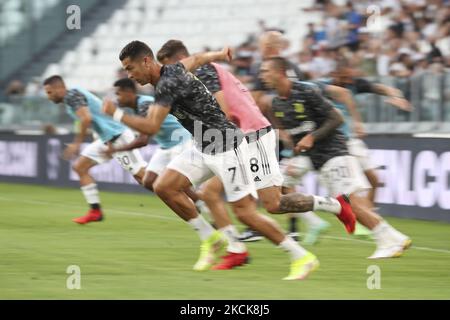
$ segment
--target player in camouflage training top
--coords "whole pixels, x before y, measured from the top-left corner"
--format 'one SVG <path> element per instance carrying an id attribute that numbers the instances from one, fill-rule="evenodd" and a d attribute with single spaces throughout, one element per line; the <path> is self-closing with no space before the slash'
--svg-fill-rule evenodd
<path id="1" fill-rule="evenodd" d="M 245 133 L 249 146 L 250 162 L 247 164 L 251 170 L 258 196 L 266 210 L 274 214 L 282 212 L 280 208 L 285 201 L 281 193 L 282 175 L 280 171 L 276 154 L 276 135 L 270 123 L 263 115 L 246 87 L 221 65 L 213 63 L 203 65 L 195 70 L 195 74 L 203 83 L 209 91 L 213 94 L 225 115 Z M 207 181 L 202 187 L 202 197 L 210 209 L 216 225 L 224 234 L 229 242 L 228 253 L 219 264 L 215 265 L 213 269 L 228 269 L 243 264 L 248 256 L 244 243 L 239 241 L 239 235 L 228 215 L 223 198 L 223 184 L 217 176 Z M 159 61 L 165 64 L 172 64 L 189 57 L 188 50 L 180 40 L 168 40 L 158 52 L 157 57 Z M 327 200 L 320 197 L 313 196 L 318 204 Z M 345 201 L 343 197 L 338 197 L 337 201 L 333 199 L 332 202 Z M 339 214 L 342 209 L 337 205 Z M 290 197 L 296 197 L 293 193 Z"/>
<path id="2" fill-rule="evenodd" d="M 240 221 L 265 235 L 271 241 L 290 253 L 292 261 L 290 274 L 284 279 L 289 280 L 303 279 L 318 266 L 318 260 L 314 255 L 301 247 L 290 238 L 286 237 L 275 222 L 256 212 L 256 191 L 248 165 L 248 145 L 241 131 L 230 121 L 225 116 L 217 102 L 201 81 L 188 71 L 214 60 L 230 59 L 229 49 L 192 56 L 173 65 L 161 66 L 154 58 L 153 53 L 147 45 L 139 41 L 133 41 L 123 48 L 119 58 L 130 77 L 142 85 L 150 83 L 155 87 L 155 103 L 145 118 L 128 115 L 111 103 L 104 104 L 104 111 L 141 133 L 154 134 L 159 131 L 161 124 L 170 112 L 177 117 L 182 125 L 194 136 L 195 146 L 187 150 L 171 162 L 155 183 L 154 189 L 158 196 L 175 212 L 198 232 L 202 242 L 200 258 L 193 268 L 200 271 L 209 269 L 214 262 L 217 250 L 223 246 L 224 240 L 220 232 L 216 231 L 203 217 L 199 216 L 193 203 L 183 191 L 192 185 L 196 185 L 216 175 L 222 180 L 228 200 Z M 301 201 L 311 201 L 308 197 L 304 199 L 290 199 L 286 206 L 296 204 Z"/>
<path id="3" fill-rule="evenodd" d="M 397 257 L 411 244 L 411 239 L 396 230 L 370 209 L 367 199 L 361 193 L 371 188 L 356 159 L 348 154 L 345 136 L 338 128 L 343 122 L 343 118 L 339 111 L 327 100 L 321 96 L 318 86 L 312 83 L 289 80 L 286 75 L 286 63 L 284 58 L 271 58 L 263 63 L 261 67 L 261 75 L 264 82 L 277 91 L 278 96 L 272 102 L 272 112 L 280 124 L 294 139 L 296 153 L 304 152 L 310 158 L 315 169 L 319 171 L 319 178 L 332 196 L 342 193 L 349 195 L 351 205 L 359 222 L 371 230 L 376 240 L 377 248 L 373 255 L 369 257 L 373 259 Z"/>

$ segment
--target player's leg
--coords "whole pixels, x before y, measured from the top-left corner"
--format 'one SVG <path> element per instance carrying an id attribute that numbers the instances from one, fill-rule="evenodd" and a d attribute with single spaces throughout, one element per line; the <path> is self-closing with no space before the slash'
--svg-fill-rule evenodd
<path id="1" fill-rule="evenodd" d="M 211 159 L 208 164 L 212 171 L 220 178 L 223 183 L 227 198 L 231 205 L 234 212 L 239 220 L 246 225 L 262 234 L 268 239 L 285 250 L 289 252 L 292 261 L 291 268 L 291 273 L 284 279 L 289 280 L 303 279 L 316 268 L 318 267 L 318 259 L 311 253 L 302 248 L 296 241 L 286 236 L 276 222 L 272 219 L 257 212 L 256 200 L 256 192 L 254 184 L 251 178 L 251 172 L 249 166 L 244 165 L 249 162 L 247 142 L 244 140 L 236 150 L 220 154 Z"/>
<path id="2" fill-rule="evenodd" d="M 375 206 L 374 202 L 375 198 L 376 190 L 378 187 L 378 178 L 376 173 L 375 168 L 370 160 L 369 156 L 370 156 L 369 150 L 363 140 L 355 138 L 352 138 L 347 141 L 347 145 L 350 155 L 354 156 L 357 160 L 371 186 L 371 187 L 367 192 L 367 197 L 370 202 L 370 208 L 374 208 Z M 354 235 L 360 237 L 371 237 L 371 231 L 358 222 L 355 229 Z"/>
<path id="3" fill-rule="evenodd" d="M 281 194 L 281 186 L 283 182 L 283 176 L 280 170 L 275 151 L 276 139 L 275 133 L 272 131 L 264 135 L 255 142 L 257 155 L 249 159 L 250 169 L 254 175 L 257 174 L 255 178 L 258 194 L 265 209 L 269 212 L 274 214 L 287 213 L 306 212 L 318 210 L 329 212 L 334 214 L 345 224 L 350 233 L 354 231 L 355 218 L 348 203 L 344 197 L 340 196 L 337 199 L 306 195 L 297 192 L 285 195 Z M 250 149 L 250 154 L 252 155 L 256 153 Z M 298 170 L 298 166 L 293 168 Z"/>
<path id="4" fill-rule="evenodd" d="M 159 175 L 152 171 L 147 168 L 145 171 L 144 177 L 143 180 L 143 186 L 148 190 L 152 192 L 154 192 L 154 187 L 153 187 L 155 182 Z"/>
<path id="5" fill-rule="evenodd" d="M 191 199 L 186 194 L 184 190 L 192 185 L 187 177 L 175 170 L 171 169 L 166 169 L 156 180 L 153 185 L 154 191 L 179 217 L 186 221 L 197 218 L 198 213 Z"/>
<path id="6" fill-rule="evenodd" d="M 122 152 L 117 152 L 113 154 L 113 158 L 121 165 L 123 169 L 132 174 L 135 179 L 139 184 L 143 185 L 143 181 L 145 173 L 146 163 L 143 159 L 142 155 L 138 149 Z M 112 143 L 114 147 L 118 148 L 131 142 L 135 139 L 134 133 L 131 130 L 127 129 L 114 141 Z"/>
<path id="7" fill-rule="evenodd" d="M 371 204 L 372 209 L 374 206 L 376 191 L 379 185 L 379 180 L 375 170 L 374 166 L 370 160 L 370 154 L 369 150 L 363 140 L 354 138 L 351 138 L 347 143 L 348 150 L 350 155 L 356 157 L 360 165 L 363 170 L 365 175 L 371 186 L 371 188 L 368 192 L 367 197 Z"/>
<path id="8" fill-rule="evenodd" d="M 236 228 L 233 224 L 226 207 L 226 204 L 223 197 L 224 191 L 223 185 L 219 178 L 215 176 L 204 183 L 202 187 L 203 190 L 201 194 L 202 199 L 208 207 L 217 229 L 223 233 L 228 242 L 227 252 L 228 254 L 222 258 L 221 262 L 212 267 L 215 270 L 224 270 L 233 268 L 247 263 L 249 258 L 248 252 L 246 246 L 239 239 L 239 234 Z"/>
<path id="9" fill-rule="evenodd" d="M 283 181 L 282 194 L 284 195 L 291 194 L 296 192 L 295 188 L 307 173 L 314 170 L 311 160 L 305 156 L 298 156 L 294 158 L 287 158 L 283 159 L 280 165 L 284 180 Z M 297 218 L 301 218 L 304 222 L 307 228 L 307 232 L 303 241 L 304 244 L 313 245 L 317 240 L 320 234 L 329 228 L 329 223 L 318 217 L 313 211 L 310 211 L 301 213 L 301 212 L 289 214 L 290 233 L 295 235 L 297 232 Z"/>
<path id="10" fill-rule="evenodd" d="M 307 228 L 306 234 L 303 240 L 303 243 L 309 245 L 314 245 L 317 241 L 321 233 L 329 229 L 330 225 L 327 221 L 323 220 L 312 211 L 300 213 L 291 213 L 292 216 L 290 220 L 290 235 L 292 234 L 297 235 L 297 230 L 296 221 L 298 217 L 304 222 Z M 285 194 L 295 193 L 296 192 L 295 188 L 290 187 L 282 187 L 282 193 Z"/>
<path id="11" fill-rule="evenodd" d="M 143 181 L 143 186 L 150 191 L 154 192 L 154 184 L 156 180 L 164 171 L 171 160 L 175 158 L 175 153 L 170 149 L 157 149 L 150 160 L 145 170 Z M 200 199 L 190 186 L 185 191 L 189 198 L 190 198 L 195 202 Z"/>
<path id="12" fill-rule="evenodd" d="M 371 187 L 364 175 L 355 157 L 349 156 L 342 156 L 336 157 L 328 161 L 321 169 L 321 173 L 320 177 L 329 190 L 332 195 L 342 192 L 349 194 L 350 202 L 354 213 L 359 222 L 373 232 L 377 247 L 376 252 L 369 258 L 387 258 L 399 256 L 411 244 L 411 240 L 388 224 L 385 220 L 371 209 L 370 203 L 364 193 Z"/>
<path id="13" fill-rule="evenodd" d="M 74 222 L 81 224 L 85 224 L 91 222 L 103 220 L 103 214 L 101 208 L 98 189 L 95 181 L 89 173 L 90 168 L 109 160 L 102 152 L 107 148 L 102 141 L 96 140 L 83 149 L 81 156 L 77 159 L 72 168 L 76 172 L 80 179 L 81 190 L 90 208 L 86 215 L 73 219 Z"/>
<path id="14" fill-rule="evenodd" d="M 211 177 L 213 174 L 203 162 L 203 155 L 193 147 L 186 150 L 176 158 L 169 163 L 166 170 L 160 175 L 154 184 L 154 191 L 173 211 L 185 221 L 189 223 L 198 234 L 202 242 L 200 256 L 197 262 L 194 266 L 194 270 L 199 271 L 207 270 L 212 266 L 216 259 L 216 255 L 225 245 L 226 241 L 220 232 L 214 229 L 208 221 L 201 215 L 199 215 L 193 201 L 186 195 L 185 190 L 193 185 L 197 185 Z"/>
<path id="15" fill-rule="evenodd" d="M 364 173 L 369 182 L 371 186 L 371 188 L 368 193 L 367 197 L 370 202 L 371 208 L 375 207 L 375 198 L 377 189 L 379 185 L 379 180 L 375 170 L 373 169 L 369 169 L 364 171 Z"/>

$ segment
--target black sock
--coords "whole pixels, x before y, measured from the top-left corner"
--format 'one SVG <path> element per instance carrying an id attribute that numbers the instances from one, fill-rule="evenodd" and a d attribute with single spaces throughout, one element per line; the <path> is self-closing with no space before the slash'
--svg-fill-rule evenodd
<path id="1" fill-rule="evenodd" d="M 293 233 L 297 232 L 297 218 L 295 217 L 291 217 L 289 220 L 289 229 L 291 233 Z"/>
<path id="2" fill-rule="evenodd" d="M 90 204 L 91 209 L 96 210 L 100 210 L 100 204 L 98 203 L 94 204 Z"/>

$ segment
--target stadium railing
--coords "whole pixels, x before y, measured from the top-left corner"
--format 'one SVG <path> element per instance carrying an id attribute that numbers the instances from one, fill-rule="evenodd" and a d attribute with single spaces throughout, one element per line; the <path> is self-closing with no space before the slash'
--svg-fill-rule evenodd
<path id="1" fill-rule="evenodd" d="M 383 97 L 371 94 L 362 94 L 355 97 L 360 108 L 368 133 L 415 133 L 436 131 L 441 132 L 450 132 L 450 70 L 441 74 L 435 74 L 428 71 L 410 78 L 383 77 L 369 79 L 374 81 L 399 88 L 414 107 L 413 112 L 406 112 L 388 105 Z M 48 101 L 44 96 L 16 96 L 5 99 L 0 99 L 0 123 L 3 130 L 10 130 L 19 127 L 23 129 L 34 128 L 48 124 L 61 125 L 66 128 L 72 124 L 72 120 L 65 114 L 65 110 Z"/>

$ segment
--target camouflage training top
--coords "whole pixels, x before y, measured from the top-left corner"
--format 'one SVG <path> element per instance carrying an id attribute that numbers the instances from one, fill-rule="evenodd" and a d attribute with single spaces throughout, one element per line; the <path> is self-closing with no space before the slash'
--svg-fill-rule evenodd
<path id="1" fill-rule="evenodd" d="M 273 113 L 282 127 L 292 136 L 296 145 L 303 137 L 320 127 L 325 121 L 329 119 L 329 114 L 334 108 L 330 102 L 320 94 L 318 87 L 314 83 L 306 82 L 294 81 L 292 87 L 291 92 L 288 98 L 284 99 L 279 97 L 274 98 L 272 106 Z M 315 169 L 319 169 L 331 158 L 348 154 L 345 137 L 339 129 L 335 129 L 327 136 L 320 140 L 315 142 L 312 148 L 304 154 L 310 157 Z"/>
<path id="2" fill-rule="evenodd" d="M 198 78 L 191 73 L 187 71 L 182 63 L 177 63 L 163 66 L 160 73 L 160 78 L 155 88 L 155 103 L 159 105 L 169 107 L 171 112 L 178 120 L 193 136 L 197 148 L 203 152 L 209 154 L 213 154 L 232 150 L 240 144 L 243 138 L 243 134 L 237 126 L 227 119 L 213 95 Z"/>

